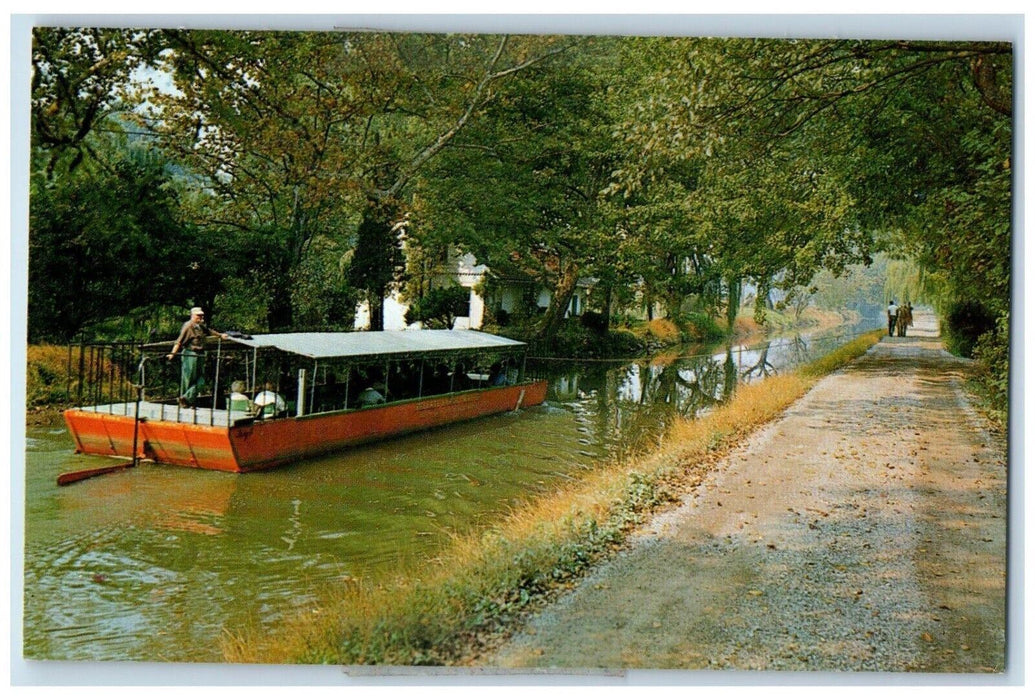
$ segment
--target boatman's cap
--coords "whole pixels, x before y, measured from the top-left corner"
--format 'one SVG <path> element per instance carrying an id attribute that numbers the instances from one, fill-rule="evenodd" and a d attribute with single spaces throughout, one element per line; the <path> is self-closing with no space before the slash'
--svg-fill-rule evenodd
<path id="1" fill-rule="evenodd" d="M 200 307 L 194 307 L 190 310 L 191 315 L 204 315 L 204 310 Z"/>

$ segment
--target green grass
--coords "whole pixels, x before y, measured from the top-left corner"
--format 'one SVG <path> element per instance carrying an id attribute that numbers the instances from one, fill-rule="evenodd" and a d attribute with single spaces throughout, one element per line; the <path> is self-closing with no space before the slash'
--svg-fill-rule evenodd
<path id="1" fill-rule="evenodd" d="M 883 329 L 878 329 L 861 335 L 853 341 L 802 367 L 797 372 L 808 377 L 820 377 L 835 371 L 849 362 L 865 353 L 870 347 L 880 341 L 884 334 Z"/>

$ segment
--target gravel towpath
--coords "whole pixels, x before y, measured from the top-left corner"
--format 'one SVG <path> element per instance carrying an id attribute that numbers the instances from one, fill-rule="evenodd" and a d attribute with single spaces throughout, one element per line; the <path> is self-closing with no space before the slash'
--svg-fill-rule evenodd
<path id="1" fill-rule="evenodd" d="M 582 669 L 706 669 L 992 673 L 1002 671 L 1005 659 L 1006 523 L 1006 443 L 970 405 L 962 386 L 966 365 L 942 350 L 933 317 L 919 315 L 907 338 L 885 338 L 863 357 L 821 381 L 778 420 L 761 429 L 719 464 L 679 505 L 657 517 L 637 533 L 629 549 L 599 567 L 574 590 L 536 615 L 483 665 L 488 667 Z"/>

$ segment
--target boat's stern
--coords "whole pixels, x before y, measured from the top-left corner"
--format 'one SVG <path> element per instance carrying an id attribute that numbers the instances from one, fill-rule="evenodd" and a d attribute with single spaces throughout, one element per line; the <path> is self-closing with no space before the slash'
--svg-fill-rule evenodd
<path id="1" fill-rule="evenodd" d="M 153 420 L 143 416 L 138 422 L 132 415 L 120 415 L 85 409 L 69 409 L 64 412 L 64 419 L 76 446 L 76 452 L 95 455 L 133 458 L 133 445 L 138 447 L 136 456 L 162 463 L 230 472 L 241 472 L 226 427 L 202 425 L 165 420 Z"/>

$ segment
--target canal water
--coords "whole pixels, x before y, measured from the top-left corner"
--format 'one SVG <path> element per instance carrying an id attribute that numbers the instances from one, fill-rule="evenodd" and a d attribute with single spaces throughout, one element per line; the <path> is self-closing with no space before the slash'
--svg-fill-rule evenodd
<path id="1" fill-rule="evenodd" d="M 349 577 L 386 581 L 400 568 L 435 556 L 456 532 L 485 530 L 512 507 L 590 469 L 601 460 L 650 445 L 677 416 L 696 416 L 729 395 L 740 382 L 751 381 L 821 356 L 878 322 L 734 347 L 691 348 L 636 362 L 576 363 L 550 360 L 544 366 L 551 388 L 545 405 L 364 447 L 269 472 L 238 475 L 149 464 L 64 487 L 54 485 L 58 473 L 112 463 L 102 458 L 72 454 L 72 442 L 63 426 L 30 427 L 27 432 L 23 648 L 27 659 L 221 662 L 220 639 L 224 631 L 260 626 L 272 630 L 284 616 L 315 600 L 317 591 Z"/>

